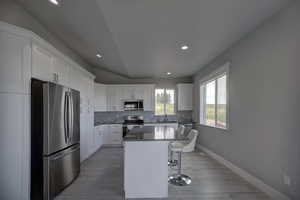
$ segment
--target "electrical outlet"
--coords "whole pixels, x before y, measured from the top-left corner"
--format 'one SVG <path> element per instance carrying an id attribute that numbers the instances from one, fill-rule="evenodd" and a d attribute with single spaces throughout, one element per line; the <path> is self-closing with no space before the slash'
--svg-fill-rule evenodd
<path id="1" fill-rule="evenodd" d="M 290 186 L 291 184 L 291 180 L 290 176 L 289 176 L 286 174 L 284 174 L 283 177 L 283 181 L 284 185 Z"/>

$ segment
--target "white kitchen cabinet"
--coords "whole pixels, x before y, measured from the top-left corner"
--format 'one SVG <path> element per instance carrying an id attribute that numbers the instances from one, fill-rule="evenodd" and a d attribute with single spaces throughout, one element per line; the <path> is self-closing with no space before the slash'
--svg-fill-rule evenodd
<path id="1" fill-rule="evenodd" d="M 80 113 L 81 117 L 80 121 L 81 129 L 81 161 L 85 160 L 86 159 L 95 152 L 94 135 L 94 106 L 93 102 L 94 94 L 94 83 L 93 79 L 89 78 L 83 74 L 81 75 L 80 76 L 80 100 Z"/>
<path id="2" fill-rule="evenodd" d="M 144 92 L 144 110 L 147 111 L 154 111 L 154 85 L 145 85 L 143 86 Z"/>
<path id="3" fill-rule="evenodd" d="M 94 76 L 79 66 L 73 61 L 65 56 L 48 43 L 33 33 L 24 29 L 15 26 L 0 22 L 0 121 L 0 169 L 1 173 L 0 178 L 0 199 L 3 200 L 17 199 L 30 200 L 30 82 L 32 77 L 46 81 L 55 81 L 60 84 L 69 86 L 80 91 L 84 91 L 83 77 L 88 77 L 88 84 L 87 100 L 80 116 L 81 124 L 81 155 L 83 159 L 87 158 L 89 137 L 93 134 L 94 120 L 93 116 L 94 112 L 93 100 L 94 94 L 93 82 Z M 54 73 L 58 74 L 58 80 L 55 78 Z"/>
<path id="4" fill-rule="evenodd" d="M 147 111 L 153 111 L 154 109 L 154 85 L 150 84 L 142 84 L 138 85 L 107 85 L 107 111 L 123 111 L 123 104 L 124 100 L 140 99 L 144 100 L 144 110 Z"/>
<path id="5" fill-rule="evenodd" d="M 45 81 L 54 81 L 55 79 L 55 77 L 53 73 L 53 62 L 54 56 L 47 50 L 35 44 L 33 44 L 32 47 L 32 76 L 35 78 Z"/>
<path id="6" fill-rule="evenodd" d="M 105 125 L 100 125 L 95 127 L 94 138 L 94 152 L 98 150 L 103 144 L 103 138 L 107 128 L 106 127 Z"/>
<path id="7" fill-rule="evenodd" d="M 178 101 L 177 102 L 178 107 L 178 111 L 187 110 L 193 110 L 193 84 L 177 84 Z"/>
<path id="8" fill-rule="evenodd" d="M 88 127 L 88 123 L 85 122 L 89 119 L 88 118 L 87 110 L 81 109 L 80 118 L 80 158 L 81 162 L 88 158 L 89 150 L 89 136 Z"/>
<path id="9" fill-rule="evenodd" d="M 76 69 L 76 68 L 71 66 L 70 69 L 69 73 L 69 77 L 70 87 L 81 92 L 82 90 L 82 84 L 81 84 L 82 82 L 81 77 L 83 76 L 80 70 Z"/>
<path id="10" fill-rule="evenodd" d="M 56 56 L 48 50 L 40 45 L 36 44 L 32 44 L 32 75 L 33 77 L 41 80 L 53 82 L 62 85 L 66 86 L 70 86 L 70 67 L 68 63 L 58 56 Z"/>
<path id="11" fill-rule="evenodd" d="M 108 86 L 107 87 L 107 110 L 110 111 L 123 111 L 123 98 L 124 100 L 123 94 L 125 93 L 123 88 L 119 86 L 110 85 Z"/>
<path id="12" fill-rule="evenodd" d="M 29 85 L 30 87 L 29 81 L 31 74 L 31 69 L 30 71 L 31 63 L 31 54 L 30 41 L 16 35 L 12 34 L 2 31 L 0 31 L 0 92 L 9 92 L 20 93 L 25 94 L 23 93 L 29 94 Z"/>
<path id="13" fill-rule="evenodd" d="M 110 125 L 105 125 L 106 127 L 106 131 L 105 129 L 103 144 L 106 145 L 122 145 L 123 137 L 123 133 L 122 124 L 112 124 Z"/>
<path id="14" fill-rule="evenodd" d="M 56 57 L 53 58 L 53 63 L 52 72 L 54 77 L 54 81 L 59 84 L 62 85 L 70 87 L 69 75 L 70 67 L 63 59 Z"/>
<path id="15" fill-rule="evenodd" d="M 133 99 L 143 99 L 144 101 L 145 96 L 145 92 L 147 92 L 146 86 L 145 88 L 143 85 L 138 85 L 134 87 L 133 92 Z"/>
<path id="16" fill-rule="evenodd" d="M 6 200 L 15 199 L 29 199 L 29 174 L 30 158 L 29 154 L 30 150 L 30 133 L 29 126 L 30 128 L 29 111 L 29 95 L 12 94 L 4 93 L 0 93 L 0 157 L 0 169 L 1 173 L 0 177 L 0 199 Z"/>
<path id="17" fill-rule="evenodd" d="M 100 84 L 96 83 L 95 86 L 95 96 L 94 100 L 95 108 L 95 112 L 107 111 L 107 98 L 106 85 L 102 84 Z"/>

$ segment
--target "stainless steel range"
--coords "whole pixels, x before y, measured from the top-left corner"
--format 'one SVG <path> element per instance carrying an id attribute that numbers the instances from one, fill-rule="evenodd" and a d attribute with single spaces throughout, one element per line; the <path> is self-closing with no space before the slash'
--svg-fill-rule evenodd
<path id="1" fill-rule="evenodd" d="M 130 130 L 135 127 L 143 127 L 144 125 L 144 121 L 143 116 L 133 115 L 129 115 L 131 116 L 127 116 L 124 118 L 123 129 L 123 137 L 125 137 L 129 130 Z"/>

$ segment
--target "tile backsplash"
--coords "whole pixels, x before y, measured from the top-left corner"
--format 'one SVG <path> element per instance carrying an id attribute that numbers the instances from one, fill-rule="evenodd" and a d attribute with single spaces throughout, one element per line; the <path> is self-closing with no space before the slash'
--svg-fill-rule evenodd
<path id="1" fill-rule="evenodd" d="M 95 112 L 95 125 L 101 124 L 122 123 L 123 123 L 124 119 L 125 116 L 132 115 L 140 115 L 144 117 L 144 122 L 147 123 L 153 123 L 158 122 L 164 120 L 165 116 L 155 116 L 154 112 L 150 111 L 117 111 L 113 112 Z M 178 123 L 192 123 L 192 116 L 193 112 L 191 111 L 178 111 L 176 115 L 170 116 L 167 117 L 169 122 L 170 121 L 178 121 Z"/>

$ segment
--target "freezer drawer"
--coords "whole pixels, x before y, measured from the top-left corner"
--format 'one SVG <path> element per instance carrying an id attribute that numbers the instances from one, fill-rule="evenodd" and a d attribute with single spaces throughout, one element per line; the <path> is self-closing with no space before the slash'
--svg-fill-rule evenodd
<path id="1" fill-rule="evenodd" d="M 80 171 L 80 145 L 75 145 L 63 151 L 48 157 L 44 157 L 44 175 L 45 179 L 44 184 L 44 200 L 52 200 L 58 194 L 75 179 L 78 175 Z"/>

